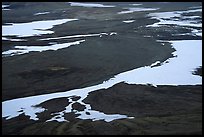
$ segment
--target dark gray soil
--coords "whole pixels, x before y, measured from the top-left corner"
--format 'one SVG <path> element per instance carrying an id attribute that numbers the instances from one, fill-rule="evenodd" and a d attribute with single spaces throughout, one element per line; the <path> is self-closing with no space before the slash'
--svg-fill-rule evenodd
<path id="1" fill-rule="evenodd" d="M 198 75 L 202 76 L 202 66 L 197 68 L 196 68 L 194 72 L 193 73 L 194 75 Z"/>
<path id="2" fill-rule="evenodd" d="M 177 115 L 188 112 L 188 113 L 200 111 L 201 113 L 202 99 L 202 85 L 192 86 L 160 86 L 156 87 L 141 85 L 129 85 L 124 83 L 120 83 L 115 85 L 107 90 L 100 90 L 91 92 L 87 98 L 85 98 L 84 102 L 90 104 L 93 109 L 109 114 L 119 113 L 120 114 L 125 114 L 131 116 L 137 117 L 150 116 L 160 116 L 173 115 Z"/>

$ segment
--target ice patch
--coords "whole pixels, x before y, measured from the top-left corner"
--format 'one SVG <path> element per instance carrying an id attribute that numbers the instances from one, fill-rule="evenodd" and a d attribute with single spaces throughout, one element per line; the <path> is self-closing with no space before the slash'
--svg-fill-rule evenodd
<path id="1" fill-rule="evenodd" d="M 149 25 L 146 26 L 149 27 L 160 27 L 162 25 L 171 25 L 169 24 L 174 25 L 184 26 L 195 27 L 202 27 L 202 23 L 197 23 L 197 21 L 196 20 L 192 20 L 192 18 L 197 18 L 200 16 L 184 16 L 181 14 L 185 13 L 198 12 L 202 12 L 202 9 L 194 9 L 196 10 L 181 11 L 165 12 L 150 13 L 146 16 L 150 16 L 152 19 L 156 19 L 160 21 L 159 22 Z M 181 18 L 185 20 L 178 19 Z M 173 18 L 178 18 L 176 19 Z"/>
<path id="2" fill-rule="evenodd" d="M 71 21 L 75 21 L 79 19 L 59 19 L 57 20 L 53 20 L 37 21 L 26 23 L 10 23 L 7 25 L 3 25 L 2 28 L 2 36 L 14 36 L 21 37 L 36 36 L 44 34 L 51 34 L 55 32 L 48 30 L 49 29 L 53 28 L 53 26 L 62 24 Z"/>
<path id="3" fill-rule="evenodd" d="M 2 5 L 2 10 L 11 10 L 7 8 L 10 7 L 10 5 Z"/>
<path id="4" fill-rule="evenodd" d="M 124 8 L 128 10 L 124 11 L 121 11 L 117 13 L 119 14 L 124 14 L 136 12 L 150 11 L 158 10 L 160 8 Z"/>
<path id="5" fill-rule="evenodd" d="M 104 35 L 109 35 L 118 34 L 115 32 L 110 32 L 109 34 L 107 33 L 102 32 L 102 33 L 87 34 L 81 34 L 77 35 L 65 36 L 61 37 L 49 38 L 39 39 L 42 40 L 50 40 L 65 39 L 74 38 L 89 37 L 99 36 L 102 37 Z"/>
<path id="6" fill-rule="evenodd" d="M 5 8 L 11 6 L 9 5 L 2 5 L 2 8 Z"/>
<path id="7" fill-rule="evenodd" d="M 120 74 L 115 76 L 115 80 L 119 79 L 124 81 L 129 84 L 145 84 L 149 83 L 155 85 L 191 85 L 202 84 L 202 77 L 194 75 L 192 75 L 192 71 L 196 68 L 200 66 L 202 66 L 202 41 L 200 40 L 184 40 L 182 41 L 171 41 L 172 45 L 177 50 L 173 53 L 176 57 L 168 59 L 167 61 L 159 66 L 151 68 L 151 66 L 147 66 L 126 72 Z M 151 64 L 155 66 L 155 63 Z"/>
<path id="8" fill-rule="evenodd" d="M 93 3 L 88 3 L 74 2 L 69 2 L 70 4 L 70 6 L 76 6 L 89 7 L 103 8 L 115 7 L 116 6 L 110 5 L 97 4 Z"/>
<path id="9" fill-rule="evenodd" d="M 202 36 L 202 18 L 199 16 L 184 16 L 183 13 L 200 12 L 203 10 L 201 9 L 196 9 L 194 10 L 180 11 L 166 12 L 150 13 L 146 16 L 150 16 L 152 19 L 156 19 L 160 21 L 150 25 L 147 25 L 147 27 L 159 27 L 163 25 L 176 25 L 180 26 L 185 27 L 192 30 L 191 33 L 187 33 L 175 34 L 172 35 L 187 35 L 198 36 Z M 196 29 L 194 28 L 195 26 L 196 28 Z"/>
<path id="10" fill-rule="evenodd" d="M 34 96 L 22 98 L 15 99 L 2 102 L 2 117 L 5 117 L 6 119 L 10 119 L 15 117 L 23 113 L 26 115 L 31 117 L 29 119 L 38 120 L 36 113 L 39 113 L 44 111 L 46 109 L 38 107 L 33 107 L 43 102 L 51 99 L 63 97 L 67 97 L 68 98 L 76 95 L 81 97 L 78 101 L 74 101 L 69 105 L 66 108 L 66 110 L 57 113 L 58 115 L 53 117 L 49 120 L 47 121 L 57 120 L 62 121 L 66 121 L 63 116 L 65 112 L 66 113 L 72 112 L 71 109 L 72 109 L 71 104 L 77 102 L 81 104 L 86 106 L 86 107 L 85 111 L 75 111 L 76 114 L 80 114 L 81 115 L 77 118 L 84 119 L 100 120 L 102 119 L 106 121 L 111 121 L 115 119 L 128 118 L 126 115 L 113 114 L 108 115 L 98 111 L 95 111 L 91 110 L 90 104 L 86 104 L 81 101 L 87 97 L 89 92 L 100 89 L 106 89 L 112 86 L 113 86 L 114 83 L 103 83 L 101 84 L 81 89 L 77 89 L 65 92 L 49 94 Z M 86 112 L 90 112 L 90 115 L 87 115 Z M 59 119 L 55 118 L 59 116 Z M 23 110 L 23 112 L 18 111 Z"/>
<path id="11" fill-rule="evenodd" d="M 189 9 L 191 9 L 202 8 L 202 6 L 192 6 L 194 7 L 189 7 Z"/>
<path id="12" fill-rule="evenodd" d="M 117 33 L 116 32 L 112 32 L 111 31 L 110 36 L 113 35 L 117 35 Z"/>
<path id="13" fill-rule="evenodd" d="M 139 6 L 144 4 L 130 4 L 128 5 Z"/>
<path id="14" fill-rule="evenodd" d="M 27 41 L 24 39 L 14 39 L 10 38 L 2 37 L 2 40 L 13 41 Z"/>
<path id="15" fill-rule="evenodd" d="M 35 15 L 40 15 L 49 14 L 51 12 L 40 12 L 38 13 L 33 14 Z"/>
<path id="16" fill-rule="evenodd" d="M 131 23 L 135 21 L 136 20 L 127 20 L 122 22 L 126 23 Z"/>
<path id="17" fill-rule="evenodd" d="M 10 50 L 2 52 L 3 57 L 4 56 L 8 56 L 19 55 L 28 53 L 34 51 L 40 52 L 50 50 L 56 50 L 66 48 L 70 46 L 80 44 L 80 43 L 86 41 L 84 40 L 78 40 L 80 41 L 70 42 L 71 43 L 56 44 L 49 46 L 16 46 L 14 47 L 15 49 Z"/>

